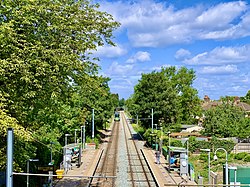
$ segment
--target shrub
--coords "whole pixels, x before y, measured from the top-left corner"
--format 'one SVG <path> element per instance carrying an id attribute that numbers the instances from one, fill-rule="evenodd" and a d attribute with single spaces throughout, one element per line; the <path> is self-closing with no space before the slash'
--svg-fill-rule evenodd
<path id="1" fill-rule="evenodd" d="M 235 155 L 235 159 L 240 160 L 242 160 L 249 154 L 245 152 L 240 152 L 242 153 L 238 153 Z"/>
<path id="2" fill-rule="evenodd" d="M 244 159 L 245 162 L 250 162 L 250 154 L 248 154 Z"/>

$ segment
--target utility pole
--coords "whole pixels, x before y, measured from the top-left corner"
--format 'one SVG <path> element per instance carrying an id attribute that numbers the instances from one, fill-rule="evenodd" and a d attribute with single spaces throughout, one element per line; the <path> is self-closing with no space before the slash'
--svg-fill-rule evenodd
<path id="1" fill-rule="evenodd" d="M 94 141 L 94 129 L 95 131 L 94 126 L 94 109 L 92 109 L 92 138 Z"/>
<path id="2" fill-rule="evenodd" d="M 152 125 L 151 123 L 152 127 L 152 134 L 153 132 L 153 107 L 152 110 Z"/>
<path id="3" fill-rule="evenodd" d="M 13 143 L 14 139 L 13 130 L 12 128 L 8 128 L 7 131 L 7 161 L 6 178 L 6 187 L 13 187 Z"/>

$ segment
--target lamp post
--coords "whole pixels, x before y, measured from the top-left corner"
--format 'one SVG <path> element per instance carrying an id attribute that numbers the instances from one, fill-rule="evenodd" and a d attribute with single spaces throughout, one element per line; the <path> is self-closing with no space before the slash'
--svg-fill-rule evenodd
<path id="1" fill-rule="evenodd" d="M 32 162 L 39 161 L 39 159 L 28 159 L 27 162 L 27 174 L 29 174 L 29 162 Z M 27 175 L 27 187 L 29 187 L 29 175 Z"/>
<path id="2" fill-rule="evenodd" d="M 157 131 L 154 133 L 156 133 L 155 140 L 155 151 L 157 151 Z M 159 130 L 157 128 L 157 124 L 153 124 L 155 125 L 155 130 Z"/>
<path id="3" fill-rule="evenodd" d="M 216 153 L 218 150 L 222 150 L 226 153 L 226 157 L 225 170 L 226 174 L 225 172 L 225 182 L 227 187 L 228 183 L 228 155 L 227 151 L 223 148 L 217 148 L 214 153 L 214 160 L 217 160 L 218 158 L 216 154 Z"/>
<path id="4" fill-rule="evenodd" d="M 50 165 L 53 165 L 52 160 L 53 160 L 52 157 L 52 144 L 56 144 L 55 143 L 51 141 L 50 144 L 51 144 L 50 148 L 51 152 L 50 157 Z"/>
<path id="5" fill-rule="evenodd" d="M 170 131 L 166 132 L 168 133 L 168 138 L 169 148 L 171 146 L 170 141 L 170 136 L 171 132 Z"/>
<path id="6" fill-rule="evenodd" d="M 76 131 L 80 130 L 78 129 L 74 129 L 75 133 L 74 131 L 75 139 L 74 137 L 75 143 L 76 145 Z"/>
<path id="7" fill-rule="evenodd" d="M 92 138 L 94 141 L 94 129 L 95 131 L 94 126 L 94 109 L 92 109 Z"/>
<path id="8" fill-rule="evenodd" d="M 152 122 L 151 120 L 152 124 L 151 123 L 152 127 L 152 134 L 153 132 L 153 124 L 154 126 L 153 121 L 153 113 L 154 115 L 153 111 L 153 107 L 151 111 L 152 115 Z"/>
<path id="9" fill-rule="evenodd" d="M 208 152 L 208 184 L 210 184 L 210 149 L 199 149 L 202 151 Z"/>
<path id="10" fill-rule="evenodd" d="M 70 134 L 65 134 L 65 142 L 64 155 L 64 168 L 66 171 L 66 156 L 67 150 L 66 152 L 67 146 L 67 137 L 72 135 Z"/>

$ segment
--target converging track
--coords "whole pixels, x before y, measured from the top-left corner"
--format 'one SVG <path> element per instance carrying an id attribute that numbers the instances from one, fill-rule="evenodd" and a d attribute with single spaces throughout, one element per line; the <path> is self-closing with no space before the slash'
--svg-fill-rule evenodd
<path id="1" fill-rule="evenodd" d="M 115 181 L 116 169 L 117 159 L 118 141 L 118 137 L 119 123 L 115 121 L 112 127 L 111 135 L 108 142 L 105 151 L 104 149 L 103 157 L 101 157 L 96 170 L 95 172 L 95 176 L 100 176 L 97 178 L 93 178 L 90 185 L 88 186 L 98 186 L 103 187 L 114 186 Z"/>
<path id="2" fill-rule="evenodd" d="M 121 121 L 113 123 L 112 131 L 107 144 L 104 149 L 104 151 L 99 161 L 96 169 L 94 175 L 95 177 L 90 181 L 89 186 L 100 187 L 122 186 L 131 187 L 159 187 L 145 159 L 141 150 L 143 146 L 140 141 L 136 140 L 136 134 L 131 132 L 131 125 L 127 121 L 123 112 L 120 112 Z"/>
<path id="3" fill-rule="evenodd" d="M 140 146 L 139 142 L 135 139 L 135 134 L 132 134 L 130 126 L 125 118 L 125 116 L 123 112 L 121 116 L 121 117 L 124 123 L 122 123 L 126 141 L 127 155 L 129 164 L 128 175 L 129 175 L 128 180 L 129 186 L 136 187 L 141 187 L 139 186 L 146 187 L 151 187 L 158 186 L 144 158 L 140 149 L 141 144 Z"/>

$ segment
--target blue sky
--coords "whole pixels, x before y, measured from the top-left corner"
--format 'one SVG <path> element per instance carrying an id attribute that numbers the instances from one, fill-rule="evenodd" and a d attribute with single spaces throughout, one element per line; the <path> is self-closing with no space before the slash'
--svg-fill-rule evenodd
<path id="1" fill-rule="evenodd" d="M 101 10 L 112 14 L 117 21 L 121 23 L 121 27 L 114 32 L 116 47 L 105 46 L 99 48 L 95 54 L 100 57 L 101 74 L 111 78 L 110 84 L 111 92 L 119 94 L 120 98 L 128 98 L 133 94 L 134 88 L 140 78 L 142 73 L 149 73 L 155 70 L 157 71 L 164 67 L 175 66 L 178 68 L 184 66 L 190 69 L 194 69 L 196 73 L 196 79 L 193 85 L 198 91 L 199 97 L 202 98 L 207 95 L 212 99 L 218 99 L 222 96 L 245 96 L 250 87 L 250 6 L 249 1 L 226 1 L 212 0 L 208 1 L 190 0 L 166 0 L 162 1 L 158 0 L 126 0 L 121 1 L 101 0 L 99 2 Z"/>

